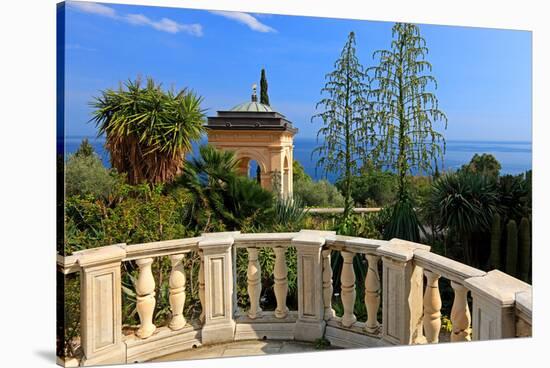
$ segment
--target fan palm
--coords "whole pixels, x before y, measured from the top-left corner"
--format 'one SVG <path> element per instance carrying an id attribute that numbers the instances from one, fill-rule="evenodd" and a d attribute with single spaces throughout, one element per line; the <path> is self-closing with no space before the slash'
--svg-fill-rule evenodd
<path id="1" fill-rule="evenodd" d="M 493 216 L 498 210 L 498 203 L 499 199 L 494 180 L 490 180 L 482 175 L 466 173 L 454 173 L 444 175 L 434 182 L 430 196 L 427 202 L 427 211 L 436 221 L 436 226 L 441 230 L 448 230 L 460 240 L 464 249 L 466 263 L 472 264 L 475 260 L 473 246 L 471 240 L 473 233 L 487 232 L 490 228 Z"/>
<path id="2" fill-rule="evenodd" d="M 230 228 L 239 229 L 248 221 L 259 222 L 261 218 L 265 216 L 272 205 L 273 197 L 272 193 L 261 188 L 256 182 L 238 174 L 239 161 L 232 152 L 219 150 L 209 145 L 199 147 L 199 157 L 191 159 L 184 169 L 182 175 L 174 182 L 174 186 L 181 186 L 187 189 L 194 197 L 194 206 L 188 215 L 197 222 L 198 217 L 205 209 L 209 211 L 219 220 Z"/>
<path id="3" fill-rule="evenodd" d="M 95 98 L 91 105 L 95 109 L 92 120 L 98 127 L 98 135 L 106 135 L 106 147 L 110 154 L 112 166 L 120 172 L 127 173 L 129 183 L 134 184 L 145 182 L 154 184 L 171 181 L 180 173 L 185 161 L 185 154 L 190 151 L 192 141 L 199 139 L 203 131 L 204 112 L 201 108 L 202 97 L 185 88 L 178 92 L 161 90 L 161 85 L 149 78 L 144 86 L 140 80 L 125 82 L 125 88 L 121 87 L 117 91 L 109 89 L 101 92 L 101 96 Z"/>

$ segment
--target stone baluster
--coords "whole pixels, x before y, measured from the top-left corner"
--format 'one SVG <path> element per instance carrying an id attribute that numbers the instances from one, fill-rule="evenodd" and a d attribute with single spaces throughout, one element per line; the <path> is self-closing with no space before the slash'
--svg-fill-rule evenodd
<path id="1" fill-rule="evenodd" d="M 380 304 L 380 280 L 378 270 L 378 264 L 380 257 L 376 255 L 368 254 L 366 256 L 368 263 L 368 269 L 365 281 L 365 303 L 367 311 L 367 319 L 364 328 L 367 333 L 378 333 L 380 326 L 377 317 Z"/>
<path id="2" fill-rule="evenodd" d="M 204 263 L 204 259 L 202 250 L 200 250 L 199 253 L 200 258 L 199 269 L 198 282 L 199 288 L 198 292 L 201 305 L 201 313 L 199 317 L 200 322 L 204 325 L 205 319 L 205 309 L 206 311 L 205 302 L 205 286 Z"/>
<path id="3" fill-rule="evenodd" d="M 274 291 L 277 303 L 277 306 L 275 312 L 275 318 L 285 318 L 288 314 L 288 308 L 286 305 L 286 301 L 288 290 L 288 284 L 287 273 L 288 273 L 286 261 L 286 248 L 282 247 L 275 247 L 274 250 L 275 254 L 274 277 Z"/>
<path id="4" fill-rule="evenodd" d="M 341 297 L 344 310 L 343 316 L 341 322 L 344 327 L 351 327 L 356 321 L 356 317 L 354 314 L 354 307 L 356 296 L 355 284 L 356 280 L 353 265 L 353 260 L 355 253 L 346 251 L 342 251 L 341 253 L 343 257 L 343 264 L 341 276 Z"/>
<path id="5" fill-rule="evenodd" d="M 441 327 L 441 315 L 440 311 L 442 305 L 438 283 L 440 275 L 434 273 L 424 269 L 424 274 L 426 277 L 426 286 L 423 301 L 423 308 L 424 312 L 423 317 L 423 323 L 424 333 L 427 343 L 438 343 L 439 339 L 439 334 Z"/>
<path id="6" fill-rule="evenodd" d="M 259 303 L 260 296 L 261 292 L 261 273 L 260 264 L 258 259 L 258 255 L 259 249 L 255 248 L 247 248 L 248 254 L 248 267 L 247 271 L 248 291 L 250 303 L 250 307 L 248 313 L 249 318 L 255 319 L 261 316 L 261 309 Z"/>
<path id="7" fill-rule="evenodd" d="M 143 258 L 136 261 L 139 268 L 139 276 L 136 284 L 137 300 L 137 309 L 140 319 L 140 326 L 136 333 L 137 336 L 144 339 L 150 337 L 154 332 L 157 329 L 152 320 L 155 307 L 155 283 L 151 268 L 153 262 L 153 258 Z"/>
<path id="8" fill-rule="evenodd" d="M 454 291 L 454 300 L 451 312 L 452 331 L 451 338 L 451 342 L 460 341 L 471 341 L 471 327 L 470 329 L 471 317 L 469 307 L 467 301 L 467 297 L 468 289 L 462 285 L 455 282 L 451 282 L 451 286 Z"/>
<path id="9" fill-rule="evenodd" d="M 184 255 L 182 254 L 171 255 L 171 262 L 172 268 L 169 280 L 170 292 L 169 298 L 172 314 L 172 318 L 169 324 L 169 328 L 173 330 L 178 330 L 184 327 L 186 323 L 185 317 L 183 315 L 183 311 L 186 297 L 185 288 L 186 278 L 183 263 Z"/>
<path id="10" fill-rule="evenodd" d="M 331 305 L 332 298 L 333 292 L 331 258 L 331 249 L 322 249 L 323 267 L 323 273 L 322 277 L 323 281 L 323 293 L 324 315 L 324 320 L 327 321 L 331 319 L 335 316 L 335 312 Z"/>

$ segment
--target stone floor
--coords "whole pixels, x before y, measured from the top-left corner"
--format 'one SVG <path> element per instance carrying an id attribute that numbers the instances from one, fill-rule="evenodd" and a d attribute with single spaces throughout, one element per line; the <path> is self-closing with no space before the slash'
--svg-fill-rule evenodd
<path id="1" fill-rule="evenodd" d="M 201 347 L 172 354 L 152 360 L 155 361 L 172 361 L 194 359 L 246 356 L 286 353 L 293 353 L 319 351 L 314 344 L 294 341 L 240 341 L 231 343 Z M 329 346 L 328 349 L 334 349 Z"/>

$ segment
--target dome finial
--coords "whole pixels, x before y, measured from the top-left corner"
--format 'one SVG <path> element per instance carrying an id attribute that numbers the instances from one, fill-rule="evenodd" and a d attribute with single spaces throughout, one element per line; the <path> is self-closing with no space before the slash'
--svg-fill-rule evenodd
<path id="1" fill-rule="evenodd" d="M 257 97 L 256 90 L 257 86 L 255 82 L 252 86 L 252 92 L 251 101 L 253 102 L 257 102 Z"/>

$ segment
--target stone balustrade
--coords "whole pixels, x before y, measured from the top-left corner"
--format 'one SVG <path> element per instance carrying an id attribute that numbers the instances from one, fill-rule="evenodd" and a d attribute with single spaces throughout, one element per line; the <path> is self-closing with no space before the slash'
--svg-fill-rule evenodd
<path id="1" fill-rule="evenodd" d="M 442 297 L 439 288 L 441 279 L 448 280 L 454 293 L 451 314 L 452 329 L 450 342 L 531 336 L 531 286 L 499 271 L 484 272 L 433 253 L 428 246 L 396 239 L 386 241 L 336 235 L 329 231 L 302 230 L 294 233 L 242 234 L 238 232 L 208 233 L 199 237 L 132 245 L 119 244 L 77 252 L 70 257 L 58 257 L 58 269 L 64 273 L 81 272 L 81 342 L 83 353 L 82 365 L 139 362 L 203 345 L 252 339 L 269 339 L 313 341 L 323 337 L 338 347 L 370 347 L 401 344 L 438 343 L 440 338 Z M 136 304 L 140 325 L 133 335 L 122 336 L 121 267 L 123 262 L 133 262 L 139 271 L 135 286 Z M 167 326 L 155 326 L 153 318 L 157 301 L 155 281 L 151 267 L 157 257 L 169 257 L 171 264 L 169 283 L 169 302 L 172 316 Z M 186 320 L 183 310 L 186 298 L 187 271 L 182 264 L 190 252 L 196 252 L 201 258 L 197 285 L 202 311 L 198 321 Z M 261 266 L 258 255 L 262 248 L 272 248 L 275 256 L 273 275 L 276 306 L 274 311 L 263 311 L 261 307 Z M 246 277 L 249 308 L 245 312 L 237 309 L 236 249 L 244 249 L 248 256 Z M 288 279 L 287 260 L 289 247 L 296 248 L 298 308 L 291 311 L 287 305 Z M 354 265 L 356 257 L 367 265 L 362 300 L 357 300 L 358 288 Z M 343 260 L 339 286 L 333 283 L 331 256 L 341 253 Z M 363 303 L 367 315 L 366 322 L 358 322 L 355 314 L 357 305 Z M 338 298 L 334 289 L 340 290 L 342 317 L 337 316 L 332 304 Z"/>

